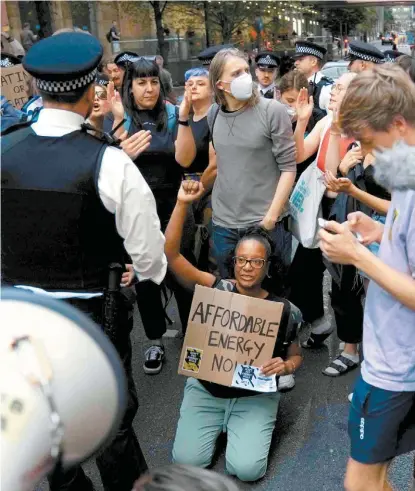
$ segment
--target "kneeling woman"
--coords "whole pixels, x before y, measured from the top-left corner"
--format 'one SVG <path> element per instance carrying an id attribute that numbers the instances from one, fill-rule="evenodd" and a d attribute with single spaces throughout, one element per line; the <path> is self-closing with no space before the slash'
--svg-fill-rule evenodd
<path id="1" fill-rule="evenodd" d="M 227 432 L 226 466 L 228 473 L 244 481 L 255 481 L 265 475 L 272 435 L 276 420 L 280 396 L 278 392 L 265 394 L 251 391 L 226 387 L 213 383 L 187 378 L 173 450 L 173 460 L 178 463 L 207 467 L 211 464 L 217 438 L 223 431 Z M 166 242 L 165 249 L 171 271 L 182 284 L 192 289 L 198 284 L 206 287 L 217 288 L 257 298 L 284 303 L 284 309 L 274 350 L 273 358 L 263 365 L 262 371 L 266 376 L 274 375 L 278 376 L 292 374 L 302 363 L 300 348 L 295 340 L 299 318 L 298 309 L 286 300 L 276 296 L 262 288 L 262 283 L 269 270 L 272 247 L 265 233 L 258 229 L 241 238 L 234 251 L 234 270 L 235 280 L 218 279 L 211 274 L 197 269 L 180 254 L 180 245 L 188 207 L 203 194 L 203 188 L 200 183 L 193 181 L 184 181 L 180 190 L 175 208 L 166 231 Z"/>

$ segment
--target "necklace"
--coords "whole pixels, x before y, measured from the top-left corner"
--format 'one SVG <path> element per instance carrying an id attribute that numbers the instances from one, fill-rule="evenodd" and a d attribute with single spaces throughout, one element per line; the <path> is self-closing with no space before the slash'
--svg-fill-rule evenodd
<path id="1" fill-rule="evenodd" d="M 228 118 L 225 118 L 229 129 L 228 136 L 235 136 L 233 132 L 233 127 L 235 123 L 236 117 L 238 116 L 234 116 L 231 124 L 229 124 Z"/>
<path id="2" fill-rule="evenodd" d="M 236 120 L 236 118 L 238 115 L 235 116 L 234 116 L 231 124 L 229 123 L 228 118 L 225 118 L 227 125 L 229 129 L 228 136 L 235 136 L 233 132 L 233 128 Z M 232 111 L 233 112 L 238 112 L 245 108 L 248 103 L 245 103 L 244 105 L 235 111 Z M 229 113 L 230 111 L 226 111 Z"/>

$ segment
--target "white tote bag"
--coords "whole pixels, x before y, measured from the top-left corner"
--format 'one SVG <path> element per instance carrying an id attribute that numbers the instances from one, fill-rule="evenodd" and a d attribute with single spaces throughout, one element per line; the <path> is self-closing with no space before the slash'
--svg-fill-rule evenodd
<path id="1" fill-rule="evenodd" d="M 291 218 L 291 231 L 298 241 L 306 248 L 314 249 L 318 247 L 318 240 L 317 236 L 318 230 L 318 218 L 322 218 L 322 212 L 321 201 L 326 189 L 324 183 L 324 174 L 317 166 L 318 157 L 321 147 L 321 143 L 320 145 L 316 160 L 311 164 L 307 168 L 301 175 L 291 195 L 289 202 Z M 322 142 L 326 133 L 330 126 L 330 119 L 322 132 L 321 141 Z"/>

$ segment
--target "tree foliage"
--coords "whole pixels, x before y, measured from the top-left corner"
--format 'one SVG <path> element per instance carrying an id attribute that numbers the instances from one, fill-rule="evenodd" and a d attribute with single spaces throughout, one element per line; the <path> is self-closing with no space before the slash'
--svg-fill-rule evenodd
<path id="1" fill-rule="evenodd" d="M 209 2 L 204 6 L 207 8 L 207 12 L 210 28 L 219 32 L 223 43 L 230 43 L 234 35 L 235 35 L 247 25 L 252 16 L 253 12 L 247 6 L 244 2 L 233 2 L 224 1 L 220 2 Z"/>
<path id="2" fill-rule="evenodd" d="M 328 7 L 319 9 L 321 13 L 320 17 L 320 21 L 325 29 L 329 30 L 333 36 L 339 37 L 342 34 L 348 36 L 352 30 L 354 30 L 358 24 L 364 23 L 369 14 L 367 13 L 369 9 L 361 7 L 351 8 L 340 8 Z"/>
<path id="3" fill-rule="evenodd" d="M 390 31 L 392 30 L 395 23 L 395 18 L 394 20 L 393 12 L 391 8 L 385 8 L 384 15 L 384 28 L 386 32 Z"/>

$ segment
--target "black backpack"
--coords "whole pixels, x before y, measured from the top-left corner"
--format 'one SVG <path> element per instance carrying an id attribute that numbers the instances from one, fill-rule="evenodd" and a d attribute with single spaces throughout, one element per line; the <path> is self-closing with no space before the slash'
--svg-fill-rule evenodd
<path id="1" fill-rule="evenodd" d="M 112 40 L 111 30 L 106 34 L 106 38 L 108 42 L 111 42 Z"/>

